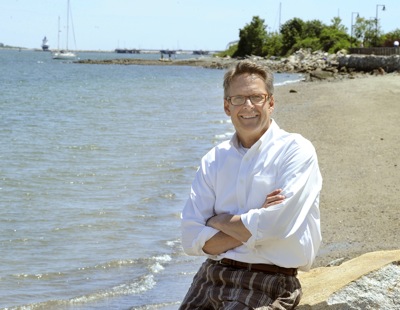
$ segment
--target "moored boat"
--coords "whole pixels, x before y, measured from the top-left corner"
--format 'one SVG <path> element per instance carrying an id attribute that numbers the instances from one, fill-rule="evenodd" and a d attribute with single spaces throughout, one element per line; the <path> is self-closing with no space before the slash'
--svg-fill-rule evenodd
<path id="1" fill-rule="evenodd" d="M 58 24 L 58 49 L 57 51 L 53 53 L 53 59 L 66 60 L 68 60 L 73 59 L 77 57 L 77 55 L 71 51 L 68 50 L 69 31 L 69 27 L 70 9 L 70 0 L 68 0 L 67 3 L 67 23 L 66 42 L 66 49 L 64 50 L 60 50 L 59 47 L 60 26 L 60 19 L 59 17 Z"/>

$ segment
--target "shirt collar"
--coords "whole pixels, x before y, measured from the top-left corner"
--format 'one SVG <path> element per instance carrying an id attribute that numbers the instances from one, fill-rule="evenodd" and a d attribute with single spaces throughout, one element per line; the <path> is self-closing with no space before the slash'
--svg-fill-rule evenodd
<path id="1" fill-rule="evenodd" d="M 261 137 L 251 148 L 251 149 L 255 148 L 259 149 L 271 139 L 274 133 L 279 127 L 276 122 L 272 119 L 271 118 L 271 123 L 268 129 Z M 239 150 L 240 146 L 239 142 L 236 131 L 233 136 L 232 136 L 230 140 L 230 144 L 238 150 Z"/>

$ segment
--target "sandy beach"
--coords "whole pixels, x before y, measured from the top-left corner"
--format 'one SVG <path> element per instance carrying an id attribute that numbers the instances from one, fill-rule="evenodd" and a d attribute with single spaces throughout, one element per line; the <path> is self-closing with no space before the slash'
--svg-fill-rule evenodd
<path id="1" fill-rule="evenodd" d="M 324 266 L 337 259 L 347 260 L 368 252 L 382 250 L 399 249 L 400 241 L 400 202 L 400 129 L 400 75 L 395 74 L 380 76 L 366 76 L 355 79 L 346 79 L 338 81 L 304 82 L 275 88 L 276 107 L 274 116 L 280 126 L 288 131 L 298 132 L 312 141 L 317 150 L 320 166 L 324 181 L 320 204 L 323 239 L 323 244 L 316 261 L 313 267 Z"/>

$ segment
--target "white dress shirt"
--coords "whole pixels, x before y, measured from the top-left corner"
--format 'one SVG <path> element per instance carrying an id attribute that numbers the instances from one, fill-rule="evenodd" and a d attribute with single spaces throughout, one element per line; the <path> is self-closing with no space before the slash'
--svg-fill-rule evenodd
<path id="1" fill-rule="evenodd" d="M 270 127 L 262 137 L 245 153 L 239 144 L 236 134 L 229 140 L 218 145 L 208 152 L 202 159 L 191 188 L 190 196 L 182 212 L 182 245 L 185 252 L 190 255 L 204 255 L 215 260 L 227 258 L 243 262 L 273 264 L 288 268 L 298 268 L 304 271 L 309 270 L 314 260 L 321 242 L 319 203 L 319 197 L 322 184 L 322 178 L 319 170 L 317 156 L 313 145 L 299 134 L 288 133 L 282 130 L 273 119 Z M 201 250 L 206 242 L 219 231 L 205 225 L 206 220 L 213 215 L 222 213 L 241 215 L 241 220 L 252 236 L 242 245 L 219 255 L 208 255 Z M 268 194 L 279 188 L 284 190 L 280 193 L 286 197 L 282 203 L 268 208 L 261 208 Z"/>

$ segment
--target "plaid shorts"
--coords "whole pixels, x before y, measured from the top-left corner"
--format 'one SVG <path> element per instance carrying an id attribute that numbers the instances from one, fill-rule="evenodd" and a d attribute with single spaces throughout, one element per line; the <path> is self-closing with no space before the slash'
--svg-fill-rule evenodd
<path id="1" fill-rule="evenodd" d="M 245 270 L 222 265 L 208 258 L 202 265 L 197 273 L 194 277 L 192 284 L 179 309 L 184 310 L 195 309 L 214 310 L 249 310 L 256 309 L 260 310 L 275 309 L 294 309 L 300 301 L 301 295 L 301 286 L 299 280 L 294 276 L 289 276 L 281 274 L 270 274 Z"/>

